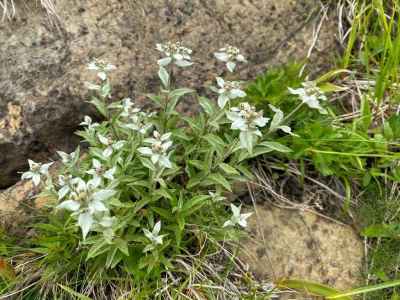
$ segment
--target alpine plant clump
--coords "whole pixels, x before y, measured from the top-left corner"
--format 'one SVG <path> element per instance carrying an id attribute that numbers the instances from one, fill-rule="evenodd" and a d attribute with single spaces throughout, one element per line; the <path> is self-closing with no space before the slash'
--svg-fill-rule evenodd
<path id="1" fill-rule="evenodd" d="M 271 141 L 276 131 L 292 134 L 280 109 L 270 106 L 275 114 L 269 127 L 269 119 L 249 103 L 239 101 L 245 98 L 244 83 L 216 77 L 217 87 L 210 87 L 217 95 L 216 101 L 198 95 L 191 89 L 173 87 L 171 77 L 179 75 L 180 69 L 195 65 L 191 58 L 192 50 L 179 43 L 168 42 L 155 47 L 163 55 L 158 62 L 161 85 L 160 93 L 147 95 L 155 107 L 155 111 L 144 111 L 130 98 L 114 100 L 109 76 L 116 66 L 96 59 L 87 66 L 94 72 L 96 80 L 85 84 L 94 93 L 91 102 L 103 117 L 103 121 L 94 123 L 90 116 L 85 116 L 78 133 L 89 147 L 82 156 L 79 149 L 71 153 L 58 152 L 63 163 L 57 179 L 53 181 L 48 171 L 52 163 L 40 164 L 29 160 L 30 170 L 22 174 L 22 179 L 31 179 L 36 186 L 43 182 L 47 198 L 54 200 L 50 203 L 56 216 L 63 216 L 76 232 L 72 236 L 80 236 L 76 249 L 85 253 L 87 265 L 93 260 L 107 268 L 123 267 L 142 279 L 149 274 L 158 275 L 173 268 L 172 259 L 181 253 L 202 248 L 203 238 L 208 236 L 218 240 L 235 238 L 237 230 L 246 226 L 251 213 L 241 213 L 241 206 L 229 202 L 224 196 L 227 191 L 231 191 L 233 182 L 252 180 L 252 175 L 246 162 L 257 155 L 273 151 L 287 151 L 287 147 Z M 237 64 L 246 61 L 238 48 L 228 46 L 215 53 L 215 57 L 225 63 L 228 71 L 233 72 Z M 184 116 L 176 110 L 177 105 L 186 99 L 196 99 L 203 110 L 193 117 Z M 308 85 L 301 90 L 292 91 L 311 107 L 320 109 L 315 102 L 323 97 Z"/>

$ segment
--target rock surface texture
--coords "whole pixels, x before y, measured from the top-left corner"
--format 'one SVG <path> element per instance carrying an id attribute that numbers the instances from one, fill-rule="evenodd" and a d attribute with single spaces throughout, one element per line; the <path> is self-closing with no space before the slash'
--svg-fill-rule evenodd
<path id="1" fill-rule="evenodd" d="M 100 58 L 115 64 L 118 68 L 113 75 L 114 93 L 115 99 L 129 96 L 141 103 L 145 103 L 142 94 L 158 85 L 156 74 L 157 67 L 155 63 L 159 55 L 154 46 L 158 42 L 183 40 L 184 44 L 194 50 L 195 66 L 183 72 L 178 83 L 190 87 L 201 87 L 212 83 L 216 75 L 221 75 L 224 68 L 213 59 L 211 53 L 228 43 L 239 46 L 250 62 L 239 69 L 238 76 L 244 80 L 253 78 L 268 66 L 306 57 L 308 49 L 313 44 L 313 33 L 319 22 L 319 1 L 283 0 L 195 0 L 191 1 L 181 0 L 172 1 L 158 0 L 147 1 L 93 0 L 82 1 L 74 0 L 59 0 L 54 2 L 59 19 L 51 18 L 38 7 L 37 1 L 21 1 L 25 7 L 18 7 L 16 20 L 0 23 L 0 187 L 7 187 L 18 179 L 17 171 L 25 170 L 27 156 L 42 162 L 54 154 L 55 148 L 71 152 L 78 142 L 73 133 L 84 115 L 92 113 L 91 109 L 85 101 L 90 98 L 83 82 L 95 79 L 84 67 L 93 58 Z M 323 24 L 318 41 L 311 57 L 314 71 L 324 65 L 327 57 L 334 55 L 335 41 L 335 16 L 330 16 Z"/>
<path id="2" fill-rule="evenodd" d="M 242 244 L 241 258 L 249 265 L 250 269 L 258 279 L 275 281 L 284 278 L 299 279 L 319 282 L 343 290 L 353 288 L 360 285 L 360 275 L 362 270 L 363 256 L 363 243 L 351 227 L 330 221 L 310 212 L 258 206 L 249 223 L 250 236 Z"/>

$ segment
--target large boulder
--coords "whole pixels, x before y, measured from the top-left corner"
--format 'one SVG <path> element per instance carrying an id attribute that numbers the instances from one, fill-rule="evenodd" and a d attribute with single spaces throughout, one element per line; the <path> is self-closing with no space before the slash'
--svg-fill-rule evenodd
<path id="1" fill-rule="evenodd" d="M 71 151 L 79 141 L 73 135 L 84 114 L 94 113 L 85 101 L 90 97 L 83 82 L 95 79 L 84 67 L 93 58 L 101 58 L 118 66 L 112 78 L 115 88 L 113 93 L 116 99 L 129 96 L 143 103 L 143 92 L 153 88 L 157 83 L 155 62 L 160 56 L 154 46 L 157 42 L 182 40 L 187 47 L 194 48 L 195 66 L 183 72 L 179 84 L 198 88 L 211 83 L 216 75 L 222 75 L 223 69 L 212 57 L 211 53 L 228 43 L 239 46 L 246 55 L 250 63 L 240 68 L 238 76 L 243 80 L 253 78 L 268 66 L 306 57 L 308 49 L 313 43 L 315 29 L 320 20 L 318 16 L 319 1 L 266 0 L 195 0 L 191 1 L 181 0 L 172 1 L 156 0 L 149 1 L 91 0 L 84 1 L 72 0 L 57 0 L 55 4 L 56 18 L 39 9 L 35 1 L 20 1 L 22 7 L 17 7 L 17 15 L 14 20 L 0 23 L 0 188 L 12 185 L 18 178 L 17 172 L 26 168 L 26 159 L 47 160 L 57 148 L 66 151 Z M 315 70 L 323 66 L 329 56 L 333 56 L 335 25 L 333 16 L 324 21 L 319 38 L 311 58 Z"/>
<path id="2" fill-rule="evenodd" d="M 276 282 L 285 278 L 307 280 L 325 284 L 341 290 L 353 289 L 361 284 L 364 254 L 364 244 L 352 227 L 330 220 L 312 212 L 295 209 L 284 209 L 259 205 L 249 220 L 249 234 L 242 242 L 241 258 L 259 280 Z M 303 298 L 298 299 L 309 299 L 309 297 Z M 292 294 L 290 299 L 294 299 Z"/>

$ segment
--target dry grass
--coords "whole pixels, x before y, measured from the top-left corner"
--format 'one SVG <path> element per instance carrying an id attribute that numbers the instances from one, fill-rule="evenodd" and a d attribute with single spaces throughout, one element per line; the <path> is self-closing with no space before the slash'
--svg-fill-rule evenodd
<path id="1" fill-rule="evenodd" d="M 44 9 L 48 16 L 52 18 L 58 18 L 56 10 L 54 0 L 0 0 L 0 7 L 1 21 L 10 20 L 14 19 L 17 15 L 19 9 L 29 3 L 30 4 L 34 2 L 35 6 Z"/>

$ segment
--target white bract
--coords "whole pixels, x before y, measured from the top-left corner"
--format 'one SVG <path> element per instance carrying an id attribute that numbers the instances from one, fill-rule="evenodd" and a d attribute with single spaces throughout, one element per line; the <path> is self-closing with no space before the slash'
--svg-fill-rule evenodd
<path id="1" fill-rule="evenodd" d="M 47 177 L 49 174 L 49 168 L 53 163 L 54 162 L 43 164 L 34 162 L 33 160 L 28 159 L 30 170 L 22 174 L 21 179 L 25 180 L 26 179 L 31 179 L 34 185 L 37 186 L 40 184 L 41 178 L 43 175 Z"/>
<path id="2" fill-rule="evenodd" d="M 192 50 L 183 46 L 180 42 L 173 43 L 168 41 L 166 44 L 156 44 L 157 50 L 163 53 L 167 57 L 161 58 L 163 59 L 158 60 L 158 64 L 163 68 L 171 63 L 173 63 L 179 67 L 185 67 L 190 66 L 194 63 L 191 62 L 191 56 Z"/>
<path id="3" fill-rule="evenodd" d="M 170 141 L 171 133 L 166 133 L 162 135 L 156 131 L 153 132 L 153 138 L 148 138 L 143 141 L 152 145 L 149 147 L 142 147 L 138 148 L 138 152 L 146 156 L 149 156 L 151 160 L 154 165 L 160 165 L 161 167 L 170 168 L 172 167 L 172 163 L 170 161 L 168 151 L 172 145 L 172 141 Z"/>
<path id="4" fill-rule="evenodd" d="M 140 108 L 135 107 L 134 104 L 130 98 L 126 98 L 122 100 L 122 104 L 118 107 L 122 108 L 121 116 L 126 118 L 131 116 L 141 111 Z"/>
<path id="5" fill-rule="evenodd" d="M 296 95 L 298 95 L 302 102 L 306 104 L 311 108 L 314 109 L 318 109 L 321 114 L 327 114 L 327 111 L 321 106 L 320 101 L 326 101 L 327 99 L 322 90 L 318 87 L 314 81 L 309 81 L 302 83 L 303 88 L 294 89 L 290 88 L 289 89 L 290 93 Z"/>
<path id="6" fill-rule="evenodd" d="M 106 158 L 110 157 L 114 151 L 114 150 L 118 150 L 122 148 L 124 146 L 125 142 L 124 140 L 116 141 L 115 141 L 109 136 L 107 136 L 107 137 L 100 134 L 97 134 L 98 140 L 99 138 L 100 143 L 106 146 L 107 147 L 103 150 L 102 155 Z"/>
<path id="7" fill-rule="evenodd" d="M 103 81 L 105 81 L 107 78 L 107 74 L 108 72 L 113 70 L 117 68 L 113 65 L 105 62 L 101 60 L 94 60 L 88 64 L 87 69 L 95 71 L 97 71 L 97 76 Z"/>
<path id="8" fill-rule="evenodd" d="M 241 103 L 239 107 L 233 107 L 230 111 L 226 113 L 228 119 L 232 122 L 231 129 L 240 130 L 240 142 L 241 148 L 247 149 L 251 153 L 254 142 L 254 137 L 258 136 L 262 136 L 262 134 L 258 128 L 264 127 L 269 119 L 264 117 L 262 111 L 256 112 L 255 107 L 251 105 L 247 103 Z"/>
<path id="9" fill-rule="evenodd" d="M 143 231 L 145 235 L 151 242 L 151 244 L 146 246 L 143 251 L 144 252 L 146 252 L 153 249 L 158 245 L 162 245 L 163 243 L 163 238 L 167 235 L 159 235 L 161 228 L 161 221 L 158 221 L 154 226 L 152 232 L 151 232 L 147 229 L 143 229 Z"/>
<path id="10" fill-rule="evenodd" d="M 232 215 L 231 219 L 225 222 L 223 226 L 224 227 L 239 225 L 244 228 L 247 227 L 247 219 L 253 214 L 251 213 L 246 213 L 242 214 L 240 213 L 241 209 L 241 206 L 238 207 L 233 204 L 229 205 L 231 206 Z"/>
<path id="11" fill-rule="evenodd" d="M 270 132 L 272 132 L 279 129 L 291 135 L 296 135 L 294 134 L 293 134 L 290 127 L 286 125 L 284 125 L 280 124 L 284 121 L 284 115 L 282 111 L 278 108 L 270 104 L 269 105 L 270 109 L 275 113 L 270 123 Z"/>
<path id="12" fill-rule="evenodd" d="M 102 182 L 103 178 L 112 181 L 114 180 L 114 175 L 116 171 L 116 167 L 115 166 L 110 169 L 106 170 L 102 165 L 100 161 L 96 159 L 92 159 L 92 169 L 91 169 L 85 172 L 93 176 L 93 181 L 95 181 L 97 186 L 98 185 Z"/>
<path id="13" fill-rule="evenodd" d="M 84 115 L 84 121 L 79 124 L 80 125 L 82 126 L 86 126 L 89 131 L 93 130 L 96 127 L 100 125 L 97 123 L 93 123 L 91 117 L 86 115 L 85 117 Z"/>
<path id="14" fill-rule="evenodd" d="M 71 164 L 69 163 L 75 162 L 78 158 L 79 154 L 79 150 L 75 150 L 77 151 L 72 152 L 69 154 L 65 152 L 61 151 L 57 151 L 57 153 L 60 157 L 63 164 L 66 165 Z"/>
<path id="15" fill-rule="evenodd" d="M 240 50 L 236 47 L 229 45 L 225 47 L 218 50 L 220 51 L 214 53 L 214 56 L 219 60 L 226 63 L 226 65 L 227 69 L 231 72 L 233 72 L 236 66 L 236 62 L 246 62 L 246 60 L 242 54 L 240 54 Z"/>
<path id="16" fill-rule="evenodd" d="M 116 191 L 112 189 L 100 189 L 99 186 L 100 183 L 93 180 L 86 182 L 80 178 L 72 178 L 67 199 L 58 205 L 57 208 L 72 211 L 74 216 L 77 216 L 78 221 L 78 225 L 81 229 L 84 240 L 90 231 L 98 222 L 98 219 L 102 221 L 103 214 L 110 212 L 104 202 L 112 197 L 116 194 Z"/>
<path id="17" fill-rule="evenodd" d="M 219 94 L 218 99 L 218 105 L 220 108 L 224 108 L 226 104 L 226 103 L 232 99 L 245 97 L 246 93 L 242 90 L 241 89 L 241 82 L 235 81 L 224 81 L 224 79 L 220 77 L 217 77 L 216 79 L 218 87 L 219 88 L 211 87 L 213 91 Z"/>

